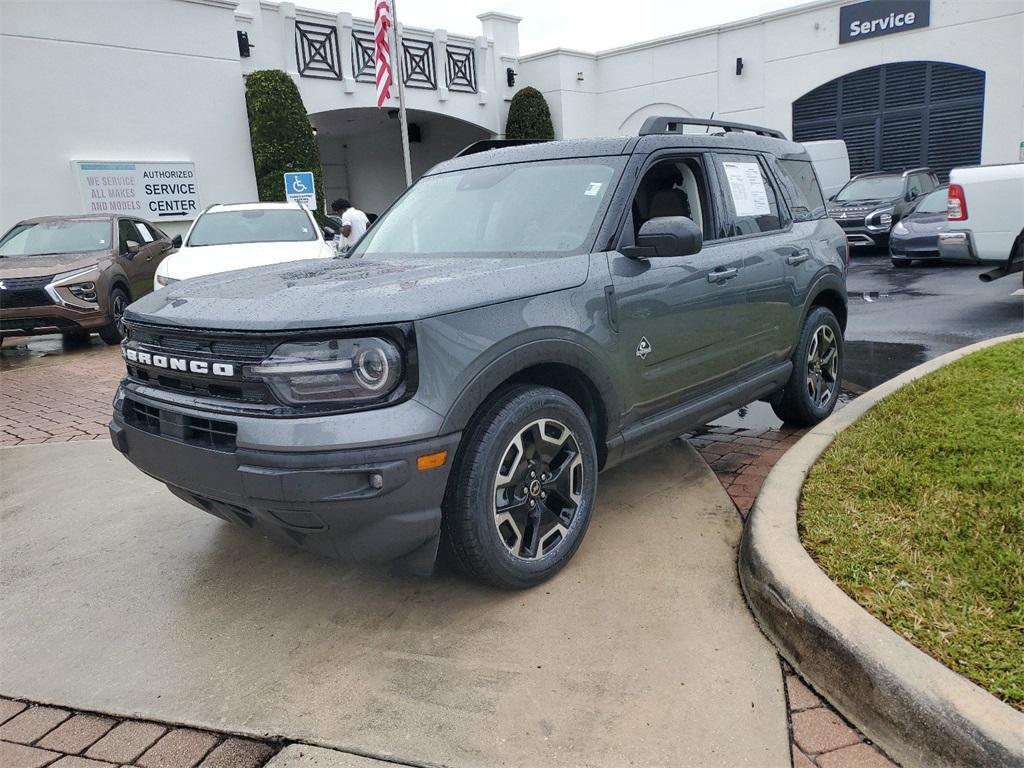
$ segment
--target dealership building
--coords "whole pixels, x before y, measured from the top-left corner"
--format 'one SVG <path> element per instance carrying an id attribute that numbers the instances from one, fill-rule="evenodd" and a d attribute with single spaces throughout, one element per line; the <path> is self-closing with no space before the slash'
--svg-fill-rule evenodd
<path id="1" fill-rule="evenodd" d="M 527 84 L 546 95 L 559 138 L 634 134 L 648 115 L 709 117 L 776 127 L 799 141 L 841 138 L 847 143 L 853 172 L 927 165 L 943 175 L 953 166 L 1019 161 L 1024 153 L 1024 0 L 895 0 L 859 2 L 819 1 L 737 22 L 598 52 L 561 49 L 520 55 L 517 17 L 497 12 L 483 14 L 460 31 L 404 27 L 402 49 L 414 177 L 475 140 L 502 136 L 511 96 Z M 0 4 L 0 228 L 34 215 L 122 209 L 151 218 L 172 232 L 182 231 L 197 211 L 212 203 L 253 200 L 256 192 L 244 95 L 244 76 L 257 69 L 280 69 L 293 76 L 318 137 L 327 199 L 345 195 L 366 211 L 380 211 L 405 187 L 395 100 L 384 110 L 376 109 L 371 20 L 356 15 L 370 11 L 370 0 L 329 13 L 266 0 L 201 0 L 97 1 L 3 0 Z"/>

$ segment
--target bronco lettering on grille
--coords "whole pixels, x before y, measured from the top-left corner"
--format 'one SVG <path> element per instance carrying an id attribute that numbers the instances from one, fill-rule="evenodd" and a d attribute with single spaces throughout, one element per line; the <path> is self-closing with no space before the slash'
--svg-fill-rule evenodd
<path id="1" fill-rule="evenodd" d="M 127 361 L 143 365 L 175 371 L 188 372 L 196 374 L 229 377 L 235 376 L 235 364 L 204 361 L 140 351 L 131 347 L 124 347 L 124 356 Z"/>

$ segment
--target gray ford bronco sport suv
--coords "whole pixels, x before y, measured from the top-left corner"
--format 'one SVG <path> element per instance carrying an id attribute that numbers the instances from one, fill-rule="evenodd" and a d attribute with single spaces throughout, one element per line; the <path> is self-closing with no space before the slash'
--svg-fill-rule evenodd
<path id="1" fill-rule="evenodd" d="M 295 262 L 187 280 L 135 302 L 125 314 L 127 375 L 117 392 L 111 429 L 113 444 L 132 462 L 193 506 L 281 541 L 355 561 L 397 561 L 414 572 L 431 572 L 439 546 L 468 574 L 506 588 L 529 588 L 560 570 L 580 546 L 595 506 L 599 472 L 755 399 L 767 399 L 785 421 L 811 425 L 831 413 L 839 393 L 846 308 L 847 243 L 839 226 L 828 217 L 812 165 L 801 146 L 768 129 L 685 118 L 650 118 L 637 137 L 544 142 L 481 151 L 475 146 L 426 173 L 379 218 L 346 259 Z"/>

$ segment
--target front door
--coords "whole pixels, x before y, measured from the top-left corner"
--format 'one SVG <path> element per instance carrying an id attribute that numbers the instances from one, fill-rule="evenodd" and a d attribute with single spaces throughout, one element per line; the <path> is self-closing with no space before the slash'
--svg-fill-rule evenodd
<path id="1" fill-rule="evenodd" d="M 705 156 L 662 156 L 648 166 L 636 188 L 619 247 L 631 246 L 642 222 L 660 216 L 685 215 L 701 225 L 706 242 L 701 252 L 689 256 L 645 259 L 632 259 L 617 251 L 610 252 L 609 265 L 614 287 L 624 368 L 632 372 L 630 400 L 633 405 L 632 421 L 710 388 L 737 365 L 736 344 L 742 333 L 741 320 L 744 297 L 743 259 L 733 249 L 718 246 L 721 214 L 714 206 Z"/>

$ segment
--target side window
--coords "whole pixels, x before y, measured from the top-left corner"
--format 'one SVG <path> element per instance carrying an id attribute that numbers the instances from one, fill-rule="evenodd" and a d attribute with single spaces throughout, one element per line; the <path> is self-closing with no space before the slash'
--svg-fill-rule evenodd
<path id="1" fill-rule="evenodd" d="M 751 155 L 716 153 L 724 196 L 729 208 L 726 230 L 727 236 L 740 236 L 781 230 L 786 224 L 776 192 L 757 156 Z"/>
<path id="2" fill-rule="evenodd" d="M 644 223 L 653 218 L 671 216 L 684 216 L 691 219 L 700 226 L 705 239 L 715 239 L 712 214 L 706 176 L 703 165 L 699 158 L 689 157 L 660 160 L 644 173 L 633 199 L 632 208 L 633 237 Z"/>
<path id="3" fill-rule="evenodd" d="M 783 189 L 795 221 L 806 221 L 825 217 L 825 202 L 811 161 L 776 159 L 776 165 Z"/>
<path id="4" fill-rule="evenodd" d="M 127 243 L 130 241 L 141 244 L 142 241 L 133 221 L 126 219 L 121 219 L 118 224 L 119 230 L 119 253 L 123 254 L 127 253 L 128 249 Z"/>
<path id="5" fill-rule="evenodd" d="M 908 187 L 908 191 L 912 197 L 916 198 L 922 194 L 925 190 L 922 184 L 922 176 L 919 174 L 912 174 L 909 178 Z"/>
<path id="6" fill-rule="evenodd" d="M 924 193 L 928 193 L 935 189 L 938 185 L 936 178 L 930 174 L 922 174 L 921 177 L 922 188 Z"/>

